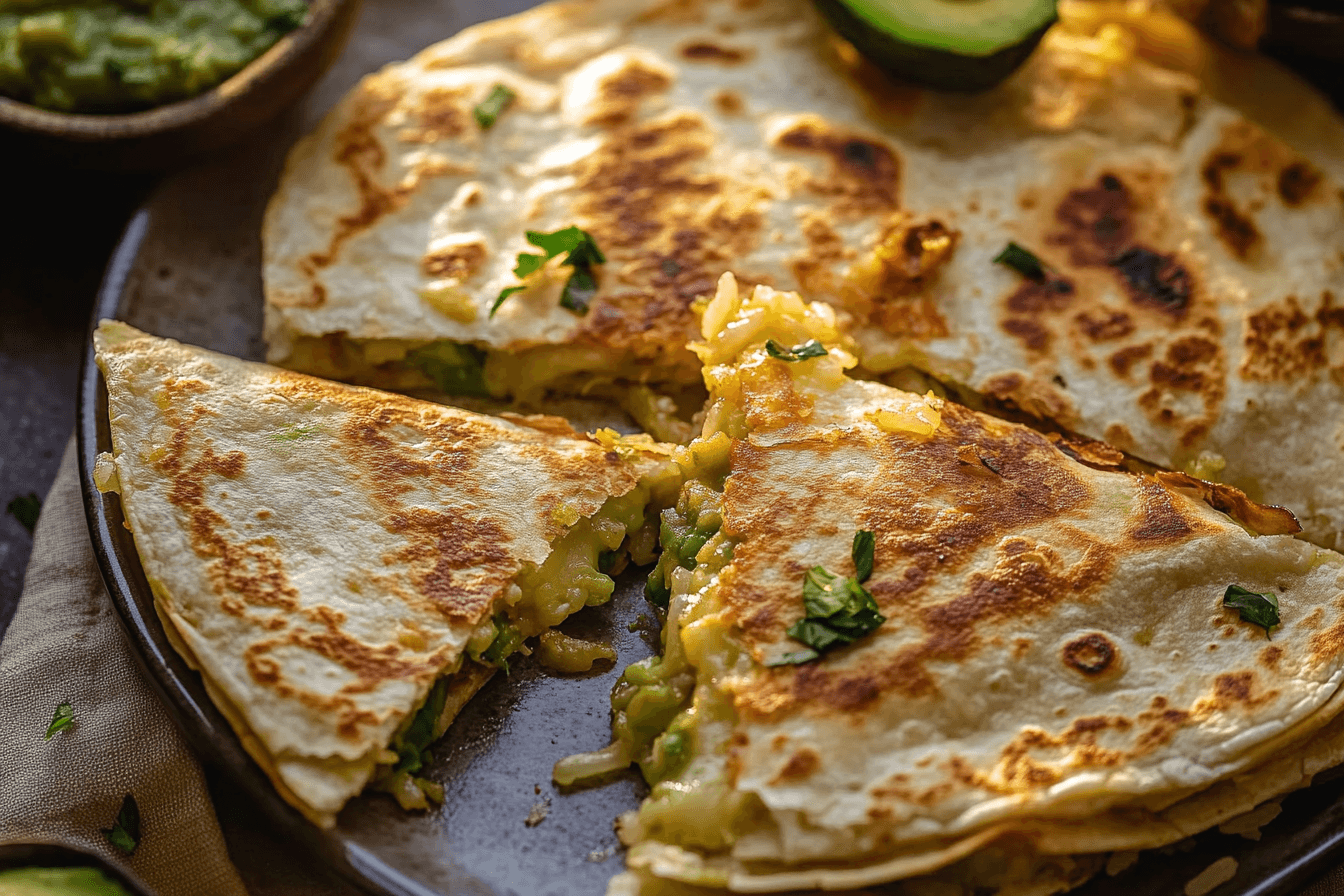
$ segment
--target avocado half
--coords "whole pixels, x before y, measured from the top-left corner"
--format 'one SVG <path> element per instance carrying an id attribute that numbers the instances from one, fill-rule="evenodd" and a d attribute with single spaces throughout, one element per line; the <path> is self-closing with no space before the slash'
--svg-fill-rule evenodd
<path id="1" fill-rule="evenodd" d="M 1025 61 L 1057 18 L 1056 0 L 813 0 L 817 8 L 836 31 L 854 45 L 863 56 L 890 75 L 936 89 L 967 92 L 988 89 L 1003 80 Z"/>

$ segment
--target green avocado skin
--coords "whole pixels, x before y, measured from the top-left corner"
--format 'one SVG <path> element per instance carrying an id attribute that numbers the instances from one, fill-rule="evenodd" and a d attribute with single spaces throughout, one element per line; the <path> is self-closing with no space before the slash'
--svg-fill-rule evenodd
<path id="1" fill-rule="evenodd" d="M 880 30 L 858 15 L 842 0 L 814 0 L 815 6 L 830 25 L 868 60 L 891 76 L 933 89 L 957 92 L 976 92 L 986 90 L 1000 83 L 1025 62 L 1054 21 L 1053 17 L 1015 43 L 987 56 L 970 56 L 957 53 L 953 50 L 911 45 Z"/>
<path id="2" fill-rule="evenodd" d="M 85 867 L 59 867 L 55 868 L 20 868 L 0 871 L 0 892 L 8 896 L 132 896 L 129 892 L 97 868 Z"/>

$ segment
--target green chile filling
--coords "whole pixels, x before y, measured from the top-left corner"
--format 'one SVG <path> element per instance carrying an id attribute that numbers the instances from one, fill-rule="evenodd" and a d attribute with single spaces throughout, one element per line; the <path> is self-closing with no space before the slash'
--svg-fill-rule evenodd
<path id="1" fill-rule="evenodd" d="M 626 539 L 645 524 L 645 509 L 653 495 L 669 485 L 655 474 L 624 495 L 609 498 L 598 513 L 575 523 L 555 544 L 543 565 L 520 573 L 516 582 L 523 594 L 509 612 L 500 611 L 489 620 L 495 634 L 484 647 L 466 649 L 469 659 L 509 671 L 508 657 L 519 650 L 526 638 L 552 627 L 582 607 L 602 604 L 610 600 L 616 584 L 600 569 L 613 563 Z M 429 745 L 447 728 L 448 720 L 442 719 L 452 672 L 436 681 L 424 703 L 390 745 L 398 756 L 397 762 L 383 767 L 375 778 L 374 787 L 394 795 L 405 809 L 424 808 L 427 800 L 437 802 L 442 800 L 442 786 L 416 775 L 430 759 Z"/>

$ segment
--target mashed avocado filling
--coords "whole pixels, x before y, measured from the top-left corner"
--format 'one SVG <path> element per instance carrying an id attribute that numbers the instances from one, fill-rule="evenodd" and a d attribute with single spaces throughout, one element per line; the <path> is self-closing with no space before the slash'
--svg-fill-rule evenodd
<path id="1" fill-rule="evenodd" d="M 473 663 L 509 671 L 509 658 L 517 653 L 530 654 L 526 640 L 545 633 L 581 608 L 609 602 L 616 584 L 608 573 L 617 571 L 627 556 L 637 563 L 650 563 L 656 539 L 655 516 L 646 512 L 669 504 L 681 482 L 680 469 L 669 461 L 644 476 L 631 492 L 610 498 L 594 516 L 577 519 L 552 545 L 550 554 L 541 565 L 524 568 L 490 617 L 479 625 L 468 641 L 464 658 Z M 454 699 L 453 676 L 466 675 L 459 662 L 430 689 L 422 706 L 403 724 L 373 780 L 373 788 L 392 794 L 404 809 L 423 809 L 443 799 L 442 786 L 417 775 L 430 759 L 429 746 L 444 733 L 466 698 Z M 626 440 L 606 430 L 597 437 L 618 451 L 627 450 Z"/>
<path id="2" fill-rule="evenodd" d="M 686 420 L 703 405 L 703 391 L 695 389 L 681 401 L 647 384 L 678 383 L 697 380 L 698 371 L 653 365 L 646 359 L 596 346 L 572 345 L 540 345 L 514 353 L 446 340 L 423 343 L 392 339 L 354 340 L 335 333 L 326 337 L 297 337 L 284 366 L 326 378 L 402 392 L 432 392 L 447 396 L 465 396 L 538 402 L 549 393 L 615 398 L 644 431 L 663 441 L 686 442 L 693 435 Z"/>

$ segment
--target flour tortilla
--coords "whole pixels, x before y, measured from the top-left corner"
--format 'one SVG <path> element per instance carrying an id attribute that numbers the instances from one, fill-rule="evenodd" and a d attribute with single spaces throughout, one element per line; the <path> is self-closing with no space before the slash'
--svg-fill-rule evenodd
<path id="1" fill-rule="evenodd" d="M 107 382 L 113 453 L 100 467 L 99 479 L 119 495 L 166 631 L 182 653 L 201 672 L 210 694 L 282 795 L 319 825 L 330 826 L 342 805 L 364 787 L 396 733 L 439 677 L 455 671 L 447 703 L 460 707 L 494 670 L 462 659 L 471 632 L 495 611 L 522 567 L 540 565 L 569 525 L 636 486 L 651 460 L 634 451 L 629 461 L 547 417 L 504 420 L 357 387 L 336 384 L 149 336 L 124 324 L 104 322 L 96 333 L 97 360 Z"/>
<path id="2" fill-rule="evenodd" d="M 1323 99 L 1264 60 L 1215 50 L 1176 17 L 1130 5 L 1071 2 L 1028 64 L 997 89 L 969 98 L 892 86 L 834 38 L 804 0 L 758 3 L 593 0 L 549 5 L 469 30 L 364 80 L 292 154 L 264 225 L 267 332 L 273 362 L 400 389 L 429 384 L 405 353 L 438 339 L 486 350 L 488 379 L 502 392 L 589 391 L 619 378 L 671 387 L 697 382 L 698 368 L 683 346 L 694 334 L 693 302 L 728 268 L 744 280 L 803 290 L 853 313 L 862 363 L 873 373 L 898 376 L 908 366 L 1129 451 L 1152 463 L 1221 478 L 1262 501 L 1289 505 L 1317 544 L 1336 546 L 1344 529 L 1344 206 L 1344 126 Z M 589 229 L 608 256 L 594 308 L 582 318 L 557 304 L 567 269 L 559 268 L 486 318 L 531 230 L 547 231 L 573 224 Z M 1033 250 L 1073 287 L 1069 294 L 1023 294 L 1021 277 L 991 260 L 1012 239 Z M 941 263 L 900 250 L 911 226 L 939 224 L 954 246 Z M 519 96 L 488 131 L 475 124 L 471 110 L 500 82 Z M 458 303 L 452 317 L 425 290 Z"/>
<path id="3" fill-rule="evenodd" d="M 742 301 L 729 281 L 706 312 L 706 379 L 714 399 L 740 412 L 746 431 L 733 439 L 723 501 L 723 531 L 734 539 L 730 563 L 695 601 L 712 601 L 682 642 L 688 657 L 714 641 L 703 629 L 726 631 L 749 659 L 702 667 L 698 686 L 729 697 L 735 716 L 723 759 L 724 781 L 751 805 L 731 847 L 716 852 L 659 842 L 658 826 L 629 820 L 630 865 L 646 875 L 722 883 L 740 893 L 854 887 L 933 873 L 1004 842 L 1041 856 L 1151 847 L 1178 840 L 1304 783 L 1321 764 L 1339 758 L 1344 671 L 1344 557 L 1287 535 L 1257 535 L 1188 491 L 1087 457 L 1087 449 L 953 404 L 840 375 L 851 359 L 840 345 L 823 358 L 790 364 L 768 358 L 763 339 L 791 345 L 820 335 L 827 311 L 762 287 Z M 875 571 L 865 584 L 888 619 L 876 632 L 809 664 L 767 666 L 799 647 L 784 631 L 802 616 L 802 574 L 814 564 L 847 575 L 852 535 L 861 528 L 876 533 Z M 1283 620 L 1271 637 L 1221 604 L 1232 584 L 1277 595 Z"/>

